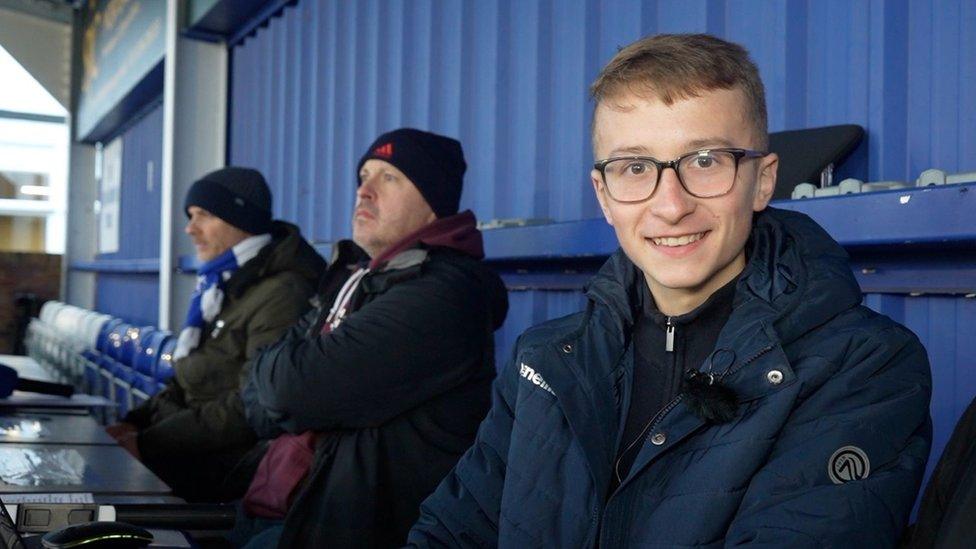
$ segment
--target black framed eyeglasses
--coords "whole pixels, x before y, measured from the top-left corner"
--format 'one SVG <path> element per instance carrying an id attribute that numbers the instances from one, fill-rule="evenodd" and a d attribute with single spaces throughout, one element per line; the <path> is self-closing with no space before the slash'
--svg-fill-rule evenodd
<path id="1" fill-rule="evenodd" d="M 614 157 L 594 162 L 594 168 L 600 172 L 610 197 L 616 201 L 626 203 L 641 202 L 654 195 L 664 169 L 673 168 L 683 189 L 691 195 L 700 198 L 714 198 L 730 193 L 734 185 L 740 160 L 764 157 L 770 153 L 737 148 L 717 148 L 693 151 L 670 161 L 660 161 L 652 157 L 641 156 Z"/>

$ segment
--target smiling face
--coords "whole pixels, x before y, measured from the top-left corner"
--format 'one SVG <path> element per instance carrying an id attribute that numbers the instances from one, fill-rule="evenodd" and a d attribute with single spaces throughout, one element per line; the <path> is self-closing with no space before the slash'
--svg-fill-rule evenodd
<path id="1" fill-rule="evenodd" d="M 363 165 L 359 173 L 360 184 L 356 194 L 357 199 L 353 222 L 353 241 L 366 251 L 370 257 L 376 257 L 389 247 L 411 233 L 434 221 L 436 216 L 415 185 L 401 172 L 388 162 L 376 159 L 369 159 Z"/>
<path id="2" fill-rule="evenodd" d="M 203 262 L 211 260 L 252 235 L 230 224 L 200 207 L 190 206 L 187 210 L 189 217 L 185 231 L 192 239 L 198 259 Z"/>
<path id="3" fill-rule="evenodd" d="M 654 194 L 646 200 L 635 203 L 618 203 L 608 195 L 599 170 L 592 170 L 591 179 L 607 222 L 613 226 L 623 251 L 641 270 L 658 307 L 664 314 L 677 315 L 692 310 L 741 272 L 745 265 L 744 247 L 750 233 L 752 214 L 766 208 L 775 187 L 777 157 L 771 154 L 762 158 L 741 160 L 733 189 L 727 195 L 711 198 L 696 198 L 683 190 L 673 168 L 663 170 Z M 629 93 L 598 104 L 594 117 L 594 149 L 597 160 L 618 156 L 643 155 L 666 161 L 699 149 L 725 147 L 756 149 L 761 141 L 756 135 L 755 124 L 747 118 L 748 108 L 741 89 L 713 90 L 666 105 L 655 97 L 638 97 Z"/>

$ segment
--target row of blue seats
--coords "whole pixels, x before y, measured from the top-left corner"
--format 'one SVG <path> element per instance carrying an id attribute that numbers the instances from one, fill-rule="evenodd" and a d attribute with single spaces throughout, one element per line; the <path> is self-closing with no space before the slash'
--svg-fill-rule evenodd
<path id="1" fill-rule="evenodd" d="M 84 373 L 84 389 L 91 394 L 101 395 L 112 399 L 116 404 L 120 416 L 161 390 L 173 375 L 172 354 L 176 344 L 176 338 L 170 332 L 157 329 L 151 326 L 138 327 L 125 322 L 121 319 L 114 319 L 105 323 L 98 335 L 96 348 L 82 351 L 82 355 L 87 361 Z"/>
<path id="2" fill-rule="evenodd" d="M 42 307 L 39 318 L 32 320 L 28 330 L 26 345 L 30 355 L 60 381 L 74 384 L 79 391 L 112 399 L 119 417 L 161 390 L 173 375 L 172 354 L 177 341 L 172 333 L 149 326 L 137 326 L 116 318 L 51 300 Z"/>

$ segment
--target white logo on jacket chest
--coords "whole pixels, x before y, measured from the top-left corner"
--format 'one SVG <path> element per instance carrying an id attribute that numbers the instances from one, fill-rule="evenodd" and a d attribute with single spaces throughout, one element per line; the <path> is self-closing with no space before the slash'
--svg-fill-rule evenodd
<path id="1" fill-rule="evenodd" d="M 520 363 L 520 375 L 524 378 L 555 396 L 555 394 L 550 386 L 545 381 L 541 375 L 532 368 L 524 363 Z"/>

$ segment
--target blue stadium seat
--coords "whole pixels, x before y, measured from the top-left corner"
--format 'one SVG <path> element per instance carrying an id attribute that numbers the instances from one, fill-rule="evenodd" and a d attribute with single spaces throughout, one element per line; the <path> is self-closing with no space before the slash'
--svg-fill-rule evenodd
<path id="1" fill-rule="evenodd" d="M 154 376 L 161 348 L 166 341 L 172 336 L 168 331 L 155 331 L 140 338 L 136 355 L 133 365 L 136 371 L 146 376 L 150 377 Z"/>
<path id="2" fill-rule="evenodd" d="M 153 376 L 155 372 L 161 347 L 171 335 L 167 331 L 148 331 L 143 328 L 136 346 L 132 366 L 132 371 L 125 376 L 128 384 L 128 398 L 127 405 L 129 409 L 140 404 L 158 392 L 159 388 Z"/>
<path id="3" fill-rule="evenodd" d="M 96 350 L 100 353 L 104 354 L 108 352 L 111 342 L 111 335 L 116 327 L 124 322 L 120 319 L 114 318 L 103 324 L 97 337 Z"/>
<path id="4" fill-rule="evenodd" d="M 120 336 L 113 340 L 112 346 L 115 350 L 115 361 L 102 371 L 110 374 L 110 383 L 109 396 L 115 404 L 119 416 L 123 416 L 132 408 L 133 402 L 132 388 L 139 375 L 134 368 L 135 359 L 138 354 L 141 338 L 150 336 L 156 329 L 152 326 L 137 327 L 131 325 L 123 329 L 124 325 L 119 325 L 112 333 Z"/>
<path id="5" fill-rule="evenodd" d="M 129 328 L 122 344 L 121 360 L 112 371 L 115 388 L 115 400 L 120 416 L 158 392 L 152 375 L 155 370 L 160 346 L 170 333 L 158 331 L 152 326 L 145 326 L 141 328 Z"/>
<path id="6" fill-rule="evenodd" d="M 157 330 L 154 326 L 146 326 L 142 327 L 130 327 L 125 333 L 122 340 L 118 360 L 123 364 L 129 366 L 134 366 L 135 360 L 140 346 L 141 338 L 147 337 Z"/>
<path id="7" fill-rule="evenodd" d="M 97 357 L 96 363 L 99 367 L 95 381 L 90 388 L 90 393 L 94 395 L 99 395 L 112 399 L 112 393 L 111 389 L 116 369 L 121 365 L 116 360 L 107 354 L 102 354 Z"/>
<path id="8" fill-rule="evenodd" d="M 134 327 L 130 324 L 123 322 L 116 325 L 109 334 L 109 342 L 106 353 L 111 358 L 117 361 L 121 360 L 123 344 L 129 331 Z"/>
<path id="9" fill-rule="evenodd" d="M 115 401 L 114 379 L 123 367 L 120 361 L 122 354 L 123 344 L 128 332 L 133 326 L 124 322 L 120 322 L 113 327 L 108 335 L 108 341 L 105 350 L 98 359 L 99 371 L 98 380 L 92 390 L 92 394 L 100 395 Z"/>
<path id="10" fill-rule="evenodd" d="M 102 324 L 96 339 L 96 348 L 83 353 L 87 361 L 84 374 L 85 391 L 91 394 L 101 394 L 102 379 L 101 372 L 104 360 L 108 359 L 108 353 L 112 340 L 111 336 L 113 332 L 118 325 L 123 324 L 122 320 L 117 318 L 113 318 Z"/>
<path id="11" fill-rule="evenodd" d="M 136 378 L 140 375 L 132 368 L 117 361 L 111 371 L 112 377 L 112 392 L 111 397 L 115 403 L 117 412 L 119 417 L 123 417 L 133 406 L 132 386 L 136 383 Z"/>
<path id="12" fill-rule="evenodd" d="M 85 361 L 82 381 L 83 385 L 82 388 L 83 392 L 91 393 L 98 376 L 98 364 L 99 352 L 90 349 L 82 352 L 81 356 Z"/>

